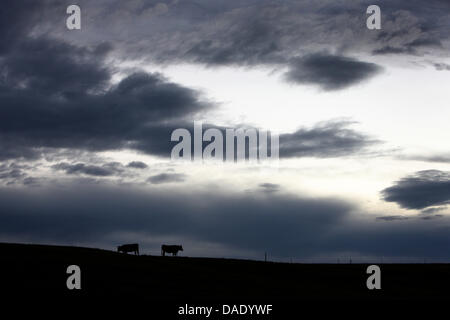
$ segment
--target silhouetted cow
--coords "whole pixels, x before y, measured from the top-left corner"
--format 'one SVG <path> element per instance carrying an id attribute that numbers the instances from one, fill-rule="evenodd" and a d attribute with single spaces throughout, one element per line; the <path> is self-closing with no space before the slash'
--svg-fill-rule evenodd
<path id="1" fill-rule="evenodd" d="M 173 256 L 176 256 L 178 252 L 179 251 L 183 251 L 183 247 L 180 245 L 164 245 L 164 243 L 161 247 L 161 255 L 164 256 L 165 256 L 165 253 L 172 253 Z"/>
<path id="2" fill-rule="evenodd" d="M 137 255 L 139 255 L 139 245 L 137 244 L 125 244 L 117 247 L 118 252 L 128 253 L 129 252 L 133 252 Z"/>

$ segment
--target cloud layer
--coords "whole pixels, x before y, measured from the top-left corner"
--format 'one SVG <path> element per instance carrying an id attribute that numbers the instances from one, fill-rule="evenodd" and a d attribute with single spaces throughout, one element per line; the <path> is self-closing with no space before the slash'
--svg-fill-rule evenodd
<path id="1" fill-rule="evenodd" d="M 348 121 L 333 121 L 319 124 L 312 128 L 303 128 L 299 129 L 293 133 L 285 134 L 280 135 L 280 157 L 317 157 L 322 158 L 346 156 L 365 151 L 367 148 L 380 142 L 366 135 L 354 130 L 349 127 L 352 123 Z"/>
<path id="2" fill-rule="evenodd" d="M 303 84 L 311 84 L 320 86 L 323 90 L 336 90 L 345 88 L 371 78 L 381 71 L 382 68 L 373 63 L 369 63 L 346 57 L 319 53 L 309 55 L 293 60 L 289 63 L 289 70 L 285 75 L 286 79 L 291 82 Z"/>
<path id="3" fill-rule="evenodd" d="M 102 45 L 92 48 L 81 48 L 57 41 L 46 39 L 27 39 L 0 61 L 0 73 L 2 77 L 0 84 L 0 123 L 0 159 L 21 158 L 38 158 L 43 148 L 68 148 L 95 151 L 128 148 L 142 149 L 150 153 L 159 154 L 166 151 L 170 133 L 176 122 L 208 108 L 214 104 L 201 99 L 199 92 L 176 84 L 164 78 L 161 74 L 137 72 L 129 75 L 113 86 L 109 84 L 113 73 L 103 60 L 110 47 Z"/>
<path id="4" fill-rule="evenodd" d="M 162 241 L 175 238 L 182 243 L 196 243 L 198 247 L 185 248 L 187 256 L 192 251 L 201 252 L 201 247 L 213 244 L 226 248 L 234 257 L 251 252 L 247 257 L 258 257 L 265 251 L 276 257 L 313 258 L 319 256 L 336 257 L 351 253 L 355 256 L 414 257 L 448 258 L 449 227 L 447 218 L 441 218 L 438 224 L 431 220 L 380 221 L 353 217 L 356 207 L 350 203 L 332 198 L 313 198 L 261 191 L 256 193 L 239 194 L 223 191 L 218 193 L 206 192 L 178 192 L 164 193 L 154 189 L 146 191 L 128 187 L 110 187 L 99 185 L 81 185 L 74 184 L 63 189 L 3 190 L 0 194 L 0 232 L 3 238 L 13 239 L 26 235 L 27 241 L 61 243 L 100 243 L 107 247 L 114 247 L 120 240 L 120 234 L 131 234 L 133 241 L 145 243 Z M 222 255 L 218 252 L 212 255 Z"/>
<path id="5" fill-rule="evenodd" d="M 401 179 L 392 186 L 385 189 L 382 192 L 383 200 L 391 202 L 395 202 L 405 209 L 422 209 L 433 206 L 440 206 L 450 204 L 450 172 L 435 170 L 426 170 L 417 172 L 414 174 Z"/>
<path id="6" fill-rule="evenodd" d="M 445 46 L 449 36 L 448 28 L 445 27 L 449 17 L 449 3 L 444 0 L 431 0 L 425 8 L 420 0 L 378 1 L 382 15 L 382 30 L 367 30 L 366 25 L 366 9 L 371 3 L 364 1 L 333 1 L 329 0 L 311 1 L 241 0 L 219 1 L 196 0 L 176 1 L 167 1 L 136 1 L 131 4 L 119 1 L 115 1 L 108 11 L 98 9 L 95 3 L 81 0 L 81 5 L 93 23 L 92 27 L 95 32 L 94 39 L 111 39 L 129 48 L 127 54 L 136 57 L 144 57 L 159 63 L 183 62 L 204 64 L 209 66 L 228 65 L 255 66 L 287 66 L 292 58 L 300 58 L 325 50 L 336 53 L 342 56 L 381 54 L 423 55 L 424 54 L 438 55 L 448 50 Z M 117 20 L 122 25 L 127 25 L 133 32 L 125 32 L 118 27 Z"/>
<path id="7" fill-rule="evenodd" d="M 148 178 L 147 181 L 153 184 L 171 183 L 176 182 L 181 182 L 185 181 L 187 175 L 183 174 L 171 173 L 160 173 L 162 174 L 155 175 Z"/>

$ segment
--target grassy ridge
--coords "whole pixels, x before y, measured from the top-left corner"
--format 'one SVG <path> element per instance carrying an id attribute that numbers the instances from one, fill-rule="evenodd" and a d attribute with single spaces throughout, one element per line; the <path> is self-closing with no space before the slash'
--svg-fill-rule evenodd
<path id="1" fill-rule="evenodd" d="M 450 264 L 386 264 L 380 265 L 382 273 L 382 290 L 367 290 L 366 285 L 366 264 L 295 264 L 226 259 L 147 256 L 132 256 L 105 250 L 77 247 L 11 244 L 0 244 L 0 266 L 3 280 L 0 287 L 18 295 L 26 294 L 44 296 L 75 296 L 92 298 L 103 297 L 134 297 L 157 301 L 225 301 L 229 300 L 276 301 L 301 300 L 365 300 L 450 299 Z M 66 288 L 66 267 L 72 263 L 81 267 L 82 291 L 71 291 Z"/>

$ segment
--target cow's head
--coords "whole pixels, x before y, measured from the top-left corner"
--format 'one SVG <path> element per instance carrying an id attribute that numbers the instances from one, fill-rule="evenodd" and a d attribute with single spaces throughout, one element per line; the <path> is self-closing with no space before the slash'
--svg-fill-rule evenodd
<path id="1" fill-rule="evenodd" d="M 181 251 L 183 251 L 183 247 L 180 245 L 179 244 L 178 249 Z"/>

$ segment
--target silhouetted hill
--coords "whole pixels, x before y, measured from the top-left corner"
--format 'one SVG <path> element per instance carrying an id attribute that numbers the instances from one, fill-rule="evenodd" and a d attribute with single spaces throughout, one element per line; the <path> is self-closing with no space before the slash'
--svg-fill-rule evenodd
<path id="1" fill-rule="evenodd" d="M 319 301 L 367 301 L 371 302 L 392 300 L 399 301 L 413 299 L 427 300 L 436 299 L 450 299 L 450 266 L 446 264 L 381 264 L 382 278 L 382 290 L 367 290 L 366 285 L 366 264 L 296 264 L 226 259 L 147 256 L 133 256 L 105 250 L 77 247 L 13 244 L 0 244 L 0 262 L 3 281 L 1 287 L 13 297 L 35 297 L 53 299 L 77 298 L 91 300 L 120 298 L 146 300 L 152 303 L 187 303 L 200 301 L 204 303 L 223 303 L 234 301 L 265 303 Z M 81 267 L 82 290 L 68 290 L 66 286 L 66 267 L 73 264 Z"/>

